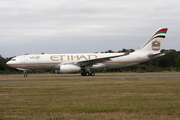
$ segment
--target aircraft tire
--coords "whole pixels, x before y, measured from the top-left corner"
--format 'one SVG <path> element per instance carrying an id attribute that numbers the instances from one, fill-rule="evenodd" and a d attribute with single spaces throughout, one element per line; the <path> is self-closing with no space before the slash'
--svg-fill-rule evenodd
<path id="1" fill-rule="evenodd" d="M 95 73 L 93 72 L 92 71 L 91 76 L 95 76 Z"/>
<path id="2" fill-rule="evenodd" d="M 27 74 L 24 74 L 24 77 L 27 77 Z"/>
<path id="3" fill-rule="evenodd" d="M 83 72 L 82 71 L 81 76 L 95 76 L 95 73 L 93 72 L 91 73 L 87 72 Z"/>
<path id="4" fill-rule="evenodd" d="M 83 73 L 82 71 L 81 76 L 84 76 L 84 72 Z"/>
<path id="5" fill-rule="evenodd" d="M 86 71 L 85 76 L 89 76 L 90 74 L 91 73 L 87 72 Z"/>

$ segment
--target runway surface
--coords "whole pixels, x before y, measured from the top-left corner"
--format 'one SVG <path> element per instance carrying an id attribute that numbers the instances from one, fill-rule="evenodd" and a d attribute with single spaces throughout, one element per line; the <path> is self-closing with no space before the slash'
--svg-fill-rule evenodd
<path id="1" fill-rule="evenodd" d="M 167 72 L 161 73 L 163 72 L 158 72 L 154 73 L 154 72 L 152 73 L 96 73 L 96 75 L 94 76 L 82 76 L 79 74 L 28 74 L 28 77 L 26 78 L 22 75 L 24 74 L 1 74 L 0 77 L 0 81 L 19 81 L 36 80 L 80 80 L 85 78 L 87 80 L 92 80 L 99 79 L 103 80 L 110 79 L 144 79 L 180 79 L 180 72 Z"/>

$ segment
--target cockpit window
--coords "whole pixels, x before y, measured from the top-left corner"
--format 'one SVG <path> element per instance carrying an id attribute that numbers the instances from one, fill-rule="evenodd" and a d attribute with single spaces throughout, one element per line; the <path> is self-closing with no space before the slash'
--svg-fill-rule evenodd
<path id="1" fill-rule="evenodd" d="M 11 59 L 11 61 L 16 61 L 16 59 Z"/>

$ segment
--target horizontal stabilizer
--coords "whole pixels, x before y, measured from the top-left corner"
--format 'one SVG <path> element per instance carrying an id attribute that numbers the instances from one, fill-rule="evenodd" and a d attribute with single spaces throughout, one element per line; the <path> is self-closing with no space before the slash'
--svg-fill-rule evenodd
<path id="1" fill-rule="evenodd" d="M 149 54 L 148 55 L 149 58 L 155 58 L 156 57 L 165 55 L 165 54 L 173 51 L 168 51 L 166 52 L 165 52 L 154 54 L 151 53 Z"/>

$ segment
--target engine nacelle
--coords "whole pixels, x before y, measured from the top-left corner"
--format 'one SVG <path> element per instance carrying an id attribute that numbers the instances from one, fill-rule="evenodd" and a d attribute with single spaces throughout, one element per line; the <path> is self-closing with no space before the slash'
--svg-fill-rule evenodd
<path id="1" fill-rule="evenodd" d="M 63 73 L 61 74 L 66 73 L 76 73 L 80 71 L 81 69 L 81 67 L 74 65 L 60 65 L 60 73 Z"/>

